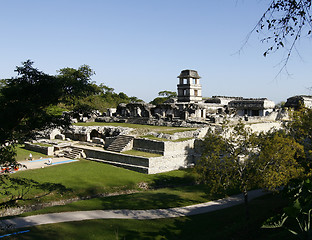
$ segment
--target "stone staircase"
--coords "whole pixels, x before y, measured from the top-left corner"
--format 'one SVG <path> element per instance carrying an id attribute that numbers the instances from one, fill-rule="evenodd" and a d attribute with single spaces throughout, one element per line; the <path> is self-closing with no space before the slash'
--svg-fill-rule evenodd
<path id="1" fill-rule="evenodd" d="M 72 159 L 80 158 L 83 157 L 83 150 L 78 148 L 72 148 L 70 149 L 66 149 L 62 151 L 64 152 L 62 152 L 64 157 Z"/>
<path id="2" fill-rule="evenodd" d="M 130 136 L 123 135 L 119 135 L 108 147 L 107 150 L 110 151 L 116 152 L 120 152 L 124 151 L 129 144 L 133 141 L 134 137 Z"/>

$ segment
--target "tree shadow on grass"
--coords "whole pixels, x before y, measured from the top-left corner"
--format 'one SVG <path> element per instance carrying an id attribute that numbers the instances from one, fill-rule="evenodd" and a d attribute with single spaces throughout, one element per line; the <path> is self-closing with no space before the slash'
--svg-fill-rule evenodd
<path id="1" fill-rule="evenodd" d="M 119 219 L 95 220 L 46 225 L 30 228 L 30 232 L 22 235 L 17 239 L 105 239 L 118 239 L 133 240 L 142 239 L 151 240 L 158 239 L 181 240 L 230 240 L 247 240 L 251 239 L 258 240 L 293 239 L 291 234 L 287 231 L 262 229 L 260 228 L 264 220 L 284 204 L 278 198 L 270 196 L 265 196 L 250 202 L 251 212 L 251 217 L 249 222 L 247 223 L 244 217 L 244 206 L 241 205 L 209 213 L 185 217 L 150 220 L 124 220 Z"/>
<path id="2" fill-rule="evenodd" d="M 237 240 L 258 239 L 256 240 L 290 239 L 294 239 L 292 235 L 287 231 L 283 229 L 271 230 L 273 229 L 262 229 L 261 227 L 265 219 L 271 215 L 273 211 L 280 208 L 284 203 L 274 196 L 265 196 L 250 202 L 251 212 L 250 220 L 247 222 L 244 216 L 244 206 L 241 205 L 209 213 L 185 217 L 176 218 L 169 220 L 162 219 L 156 220 L 150 220 L 151 224 L 163 226 L 157 231 L 139 231 L 141 232 L 129 231 L 124 235 L 122 239 L 147 239 L 194 240 L 192 239 L 201 240 L 229 240 L 227 239 Z M 166 224 L 162 224 L 163 220 L 168 222 Z"/>
<path id="3" fill-rule="evenodd" d="M 185 173 L 183 177 L 177 176 L 164 175 L 160 174 L 155 176 L 153 179 L 152 183 L 150 183 L 150 188 L 158 189 L 159 188 L 172 187 L 181 186 L 194 185 L 195 183 L 195 178 L 187 171 L 185 171 Z"/>

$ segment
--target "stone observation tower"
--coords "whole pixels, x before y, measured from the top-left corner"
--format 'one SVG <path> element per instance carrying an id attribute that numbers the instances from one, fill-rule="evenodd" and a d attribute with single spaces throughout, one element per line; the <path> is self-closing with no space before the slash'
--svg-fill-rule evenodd
<path id="1" fill-rule="evenodd" d="M 202 89 L 200 84 L 199 83 L 199 79 L 201 78 L 195 70 L 182 70 L 179 76 L 178 75 L 179 80 L 179 84 L 177 85 L 178 95 L 178 102 L 182 102 L 197 103 L 202 101 Z"/>

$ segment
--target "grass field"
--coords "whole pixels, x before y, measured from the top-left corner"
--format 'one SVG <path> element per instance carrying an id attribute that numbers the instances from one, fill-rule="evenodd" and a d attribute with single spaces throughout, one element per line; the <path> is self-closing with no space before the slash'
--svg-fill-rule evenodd
<path id="1" fill-rule="evenodd" d="M 139 184 L 143 182 L 153 188 L 161 188 L 171 186 L 188 185 L 193 183 L 193 180 L 188 171 L 184 170 L 179 170 L 161 174 L 149 175 L 135 172 L 105 164 L 86 160 L 79 160 L 81 161 L 68 164 L 58 165 L 42 169 L 36 169 L 17 172 L 11 176 L 18 177 L 28 178 L 42 183 L 46 182 L 53 183 L 58 183 L 64 185 L 69 191 L 61 196 L 55 194 L 44 198 L 35 200 L 41 202 L 56 200 L 60 198 L 71 198 L 77 196 L 79 197 L 94 196 L 107 193 L 123 192 L 129 190 L 141 190 Z M 34 189 L 31 194 L 37 194 L 38 190 Z"/>
<path id="2" fill-rule="evenodd" d="M 148 158 L 153 157 L 159 157 L 163 155 L 159 154 L 146 152 L 135 150 L 131 149 L 133 150 L 130 150 L 122 152 L 123 154 L 127 154 L 132 155 L 146 157 Z"/>
<path id="3" fill-rule="evenodd" d="M 34 212 L 23 214 L 23 216 L 43 213 L 54 212 L 102 209 L 151 209 L 184 206 L 208 201 L 212 199 L 224 197 L 220 195 L 210 195 L 208 187 L 201 185 L 193 185 L 194 180 L 190 170 L 181 170 L 152 175 L 147 175 L 123 169 L 100 163 L 82 160 L 78 162 L 39 169 L 17 172 L 12 176 L 30 178 L 40 182 L 47 182 L 60 183 L 72 191 L 67 195 L 61 196 L 55 195 L 51 198 L 46 198 L 41 201 L 54 200 L 76 196 L 90 196 L 105 193 L 110 193 L 128 190 L 140 190 L 138 184 L 143 182 L 155 190 L 143 190 L 137 193 L 116 196 L 96 198 L 71 203 L 66 205 L 47 208 Z M 264 220 L 286 205 L 286 201 L 279 196 L 268 195 L 249 202 L 251 217 L 248 224 L 244 217 L 244 205 L 238 206 L 210 213 L 194 216 L 168 219 L 150 220 L 95 220 L 45 225 L 29 228 L 30 232 L 9 239 L 180 239 L 236 239 L 292 239 L 290 233 L 280 230 L 267 230 L 259 228 Z M 23 150 L 19 150 L 21 155 L 30 154 Z"/>
<path id="4" fill-rule="evenodd" d="M 22 214 L 22 216 L 26 216 L 39 214 L 60 212 L 77 211 L 100 210 L 125 209 L 137 210 L 170 208 L 175 207 L 186 206 L 209 201 L 219 198 L 224 197 L 224 195 L 209 195 L 209 189 L 203 185 L 197 185 L 193 186 L 183 186 L 172 188 L 164 188 L 136 193 L 108 197 L 96 198 L 74 202 L 66 205 L 50 207 L 36 211 Z"/>
<path id="5" fill-rule="evenodd" d="M 242 205 L 209 213 L 187 217 L 152 220 L 116 220 L 112 219 L 104 220 L 93 220 L 55 224 L 44 225 L 30 228 L 26 228 L 31 231 L 24 234 L 18 235 L 18 239 L 90 239 L 94 240 L 101 239 L 118 239 L 135 240 L 139 239 L 180 240 L 207 240 L 226 240 L 230 239 L 237 240 L 243 240 L 252 239 L 256 240 L 293 239 L 291 234 L 284 230 L 269 230 L 260 228 L 264 220 L 280 207 L 286 204 L 282 197 L 269 195 L 254 200 L 250 202 L 250 211 L 251 215 L 250 220 L 247 224 L 244 215 L 244 208 Z"/>
<path id="6" fill-rule="evenodd" d="M 17 156 L 16 157 L 17 161 L 25 161 L 23 160 L 28 159 L 30 153 L 31 153 L 34 159 L 39 159 L 41 157 L 45 158 L 48 156 L 37 152 L 36 152 L 28 150 L 25 149 L 23 145 L 20 145 L 16 148 L 16 152 Z"/>

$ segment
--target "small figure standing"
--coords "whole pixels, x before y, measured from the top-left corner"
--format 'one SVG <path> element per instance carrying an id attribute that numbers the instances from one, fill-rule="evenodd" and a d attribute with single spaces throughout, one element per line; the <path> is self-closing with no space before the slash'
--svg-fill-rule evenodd
<path id="1" fill-rule="evenodd" d="M 48 165 L 52 165 L 52 158 L 48 158 Z"/>
<path id="2" fill-rule="evenodd" d="M 31 153 L 29 155 L 29 160 L 32 161 L 33 157 Z"/>

